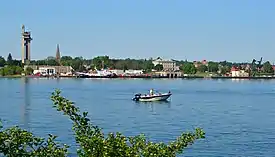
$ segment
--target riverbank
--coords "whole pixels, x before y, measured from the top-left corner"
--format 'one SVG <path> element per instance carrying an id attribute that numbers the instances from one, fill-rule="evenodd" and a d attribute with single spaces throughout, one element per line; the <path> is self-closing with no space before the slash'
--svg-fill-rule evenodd
<path id="1" fill-rule="evenodd" d="M 136 78 L 153 79 L 164 79 L 162 78 L 169 79 L 181 78 L 184 79 L 275 79 L 275 76 L 265 76 L 249 77 L 239 77 L 223 76 L 185 76 L 175 77 L 161 76 L 157 76 L 151 75 L 153 76 L 148 75 L 146 76 L 142 75 L 144 76 L 115 76 L 111 77 L 105 76 L 98 76 L 82 77 L 77 77 L 80 78 L 130 78 Z"/>
<path id="2" fill-rule="evenodd" d="M 5 76 L 0 76 L 0 78 L 20 78 L 25 76 L 19 75 L 7 75 Z"/>
<path id="3" fill-rule="evenodd" d="M 8 76 L 0 76 L 0 78 L 96 78 L 101 79 L 99 78 L 110 79 L 114 79 L 118 78 L 123 79 L 134 79 L 138 78 L 149 79 L 181 79 L 179 78 L 186 79 L 248 79 L 246 80 L 254 79 L 252 80 L 259 79 L 267 79 L 265 80 L 275 79 L 275 76 L 271 76 L 267 77 L 268 76 L 249 77 L 239 77 L 221 76 L 187 76 L 175 77 L 159 76 L 149 76 L 151 75 L 143 76 L 145 75 L 141 76 L 92 76 L 88 77 L 70 76 L 52 76 L 48 77 L 44 76 L 43 77 L 35 76 L 28 76 L 14 75 L 10 75 Z"/>

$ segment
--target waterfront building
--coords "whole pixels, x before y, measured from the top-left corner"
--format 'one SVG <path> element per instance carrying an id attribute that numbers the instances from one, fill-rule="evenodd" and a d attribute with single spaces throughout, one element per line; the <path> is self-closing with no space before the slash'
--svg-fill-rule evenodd
<path id="1" fill-rule="evenodd" d="M 152 61 L 152 62 L 154 65 L 155 66 L 159 64 L 163 66 L 163 71 L 176 71 L 180 69 L 178 68 L 180 67 L 176 66 L 176 61 L 172 60 L 165 60 L 159 57 L 158 58 Z"/>
<path id="2" fill-rule="evenodd" d="M 31 65 L 27 65 L 29 66 L 25 66 L 24 69 L 28 67 L 32 68 L 35 71 L 32 73 L 36 74 L 38 73 L 48 75 L 67 75 L 72 73 L 73 69 L 71 66 L 43 66 Z"/>
<path id="3" fill-rule="evenodd" d="M 33 73 L 34 74 L 38 74 L 50 76 L 55 75 L 71 75 L 74 70 L 71 66 L 62 66 L 60 62 L 61 56 L 59 46 L 59 44 L 57 44 L 56 53 L 55 57 L 53 57 L 51 56 L 47 58 L 48 60 L 55 59 L 59 64 L 59 66 L 55 66 L 41 65 L 25 65 L 24 68 L 25 70 L 28 67 L 32 68 L 34 70 Z"/>
<path id="4" fill-rule="evenodd" d="M 34 73 L 35 75 L 39 73 L 40 74 L 43 76 L 52 76 L 56 74 L 56 71 L 54 67 L 39 67 L 39 69 L 38 70 L 34 70 Z"/>
<path id="5" fill-rule="evenodd" d="M 179 71 L 170 72 L 168 71 L 161 71 L 159 72 L 155 72 L 153 73 L 157 76 L 171 78 L 178 78 L 183 76 L 183 73 Z"/>
<path id="6" fill-rule="evenodd" d="M 233 66 L 231 69 L 231 76 L 234 77 L 247 77 L 250 75 L 246 72 L 244 71 L 246 70 L 241 70 L 238 68 Z"/>

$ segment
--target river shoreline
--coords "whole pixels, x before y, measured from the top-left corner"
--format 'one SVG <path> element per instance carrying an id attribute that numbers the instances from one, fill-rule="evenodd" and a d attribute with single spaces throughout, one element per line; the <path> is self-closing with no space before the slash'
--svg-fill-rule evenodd
<path id="1" fill-rule="evenodd" d="M 219 76 L 206 76 L 208 77 L 200 76 L 190 76 L 174 77 L 158 76 L 123 76 L 117 77 L 99 76 L 87 77 L 69 76 L 64 76 L 52 77 L 54 76 L 46 77 L 26 76 L 16 75 L 13 75 L 9 76 L 0 76 L 0 80 L 2 78 L 77 78 L 75 79 L 82 78 L 94 78 L 101 79 L 99 78 L 110 79 L 134 79 L 138 78 L 149 79 L 186 79 L 244 79 L 248 80 L 263 79 L 269 80 L 271 79 L 275 79 L 275 76 L 269 77 L 260 76 L 258 77 L 237 77 Z"/>

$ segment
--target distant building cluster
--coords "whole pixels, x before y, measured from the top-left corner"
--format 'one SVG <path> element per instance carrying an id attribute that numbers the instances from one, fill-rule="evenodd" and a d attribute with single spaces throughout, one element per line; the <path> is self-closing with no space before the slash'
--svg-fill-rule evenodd
<path id="1" fill-rule="evenodd" d="M 31 40 L 32 40 L 30 31 L 25 31 L 25 26 L 23 25 L 21 30 L 22 32 L 22 37 L 21 41 L 22 45 L 21 44 L 22 54 L 22 62 L 24 65 L 24 69 L 26 69 L 28 67 L 32 68 L 34 71 L 32 72 L 36 75 L 48 76 L 59 75 L 71 75 L 71 74 L 73 70 L 71 66 L 62 66 L 60 61 L 61 57 L 60 51 L 59 44 L 57 44 L 56 53 L 56 60 L 59 65 L 60 66 L 40 66 L 32 65 L 30 64 L 31 58 Z"/>
<path id="2" fill-rule="evenodd" d="M 57 44 L 55 57 L 53 57 L 59 65 L 57 66 L 49 66 L 45 65 L 41 66 L 35 65 L 31 65 L 31 43 L 32 39 L 30 31 L 26 31 L 24 25 L 22 25 L 21 32 L 21 43 L 22 63 L 25 69 L 29 67 L 33 69 L 33 74 L 40 76 L 53 76 L 57 75 L 62 76 L 69 76 L 74 75 L 73 73 L 74 69 L 70 66 L 66 66 L 62 65 L 61 60 L 61 56 L 59 44 Z M 176 65 L 177 61 L 172 59 L 164 59 L 159 57 L 151 61 L 155 68 L 152 69 L 152 73 L 159 76 L 170 77 L 180 77 L 188 74 L 182 74 L 185 72 L 180 70 L 180 66 Z M 263 71 L 263 67 L 261 66 L 262 58 L 258 61 L 254 59 L 251 64 L 243 64 L 237 67 L 230 65 L 226 72 L 225 76 L 240 77 L 248 77 L 250 74 L 246 71 L 251 71 L 251 69 L 259 71 Z M 142 70 L 135 70 L 127 69 L 129 70 L 114 69 L 90 70 L 92 65 L 82 65 L 86 68 L 85 75 L 94 76 L 101 76 L 113 74 L 120 76 L 128 76 L 143 75 L 144 71 Z M 201 61 L 193 61 L 193 67 L 198 68 L 203 64 L 205 69 L 207 65 L 208 70 L 200 70 L 203 72 L 209 72 L 210 63 L 206 59 Z M 222 70 L 214 71 L 221 74 Z M 222 69 L 223 66 L 219 64 L 219 69 Z M 272 66 L 273 70 L 275 70 L 275 66 Z M 195 69 L 194 72 L 195 74 L 197 69 Z M 188 64 L 190 65 L 190 61 Z M 80 74 L 84 74 L 83 72 Z M 103 66 L 104 68 L 104 61 Z M 254 64 L 257 63 L 259 64 Z M 78 70 L 81 71 L 83 70 Z M 151 72 L 151 68 L 150 69 Z"/>
<path id="3" fill-rule="evenodd" d="M 24 68 L 30 67 L 31 68 L 34 70 L 33 73 L 34 75 L 41 76 L 53 76 L 57 75 L 62 76 L 68 76 L 72 75 L 72 73 L 74 69 L 70 66 L 62 66 L 60 61 L 61 57 L 60 52 L 59 45 L 57 45 L 56 54 L 56 60 L 59 64 L 59 66 L 48 66 L 42 65 L 44 66 L 30 65 L 26 65 Z"/>

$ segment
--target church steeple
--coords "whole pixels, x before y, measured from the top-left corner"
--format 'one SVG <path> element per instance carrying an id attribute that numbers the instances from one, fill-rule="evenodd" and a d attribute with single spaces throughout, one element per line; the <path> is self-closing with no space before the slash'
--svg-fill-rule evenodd
<path id="1" fill-rule="evenodd" d="M 56 53 L 56 59 L 59 64 L 60 64 L 60 57 L 61 59 L 60 55 L 59 44 L 57 44 Z"/>

